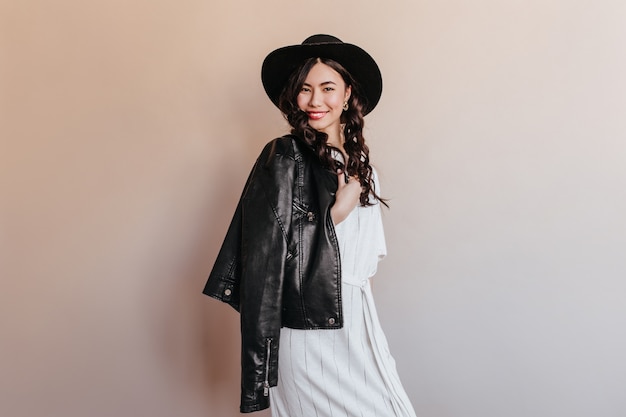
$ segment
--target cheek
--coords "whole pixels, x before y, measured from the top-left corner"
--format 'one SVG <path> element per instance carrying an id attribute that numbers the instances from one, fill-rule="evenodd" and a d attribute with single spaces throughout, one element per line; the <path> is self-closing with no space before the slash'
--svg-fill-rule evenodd
<path id="1" fill-rule="evenodd" d="M 300 110 L 304 110 L 306 106 L 307 101 L 305 97 L 301 94 L 299 94 L 296 101 L 297 103 L 297 105 Z"/>
<path id="2" fill-rule="evenodd" d="M 342 107 L 344 102 L 344 96 L 340 94 L 337 94 L 333 96 L 332 101 L 333 106 L 335 107 L 337 106 Z"/>

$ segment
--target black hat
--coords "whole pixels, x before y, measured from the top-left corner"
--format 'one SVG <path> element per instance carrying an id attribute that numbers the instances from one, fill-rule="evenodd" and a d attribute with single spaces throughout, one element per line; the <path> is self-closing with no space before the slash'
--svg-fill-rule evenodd
<path id="1" fill-rule="evenodd" d="M 365 51 L 356 45 L 345 43 L 331 35 L 318 34 L 309 37 L 300 44 L 283 47 L 275 50 L 266 57 L 262 66 L 262 82 L 266 92 L 273 103 L 278 106 L 279 96 L 292 73 L 308 58 L 318 57 L 331 59 L 342 65 L 352 76 L 360 86 L 360 90 L 367 100 L 364 109 L 364 114 L 371 112 L 379 101 L 382 91 L 382 77 L 378 66 L 372 57 Z"/>

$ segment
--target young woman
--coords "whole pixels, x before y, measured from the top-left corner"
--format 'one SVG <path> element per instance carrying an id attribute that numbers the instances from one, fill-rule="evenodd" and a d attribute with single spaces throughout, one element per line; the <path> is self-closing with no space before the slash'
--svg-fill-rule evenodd
<path id="1" fill-rule="evenodd" d="M 251 172 L 223 244 L 204 290 L 206 294 L 228 303 L 240 312 L 242 341 L 242 383 L 241 412 L 253 412 L 271 406 L 273 417 L 370 417 L 409 417 L 415 414 L 400 381 L 376 313 L 369 280 L 376 272 L 378 262 L 386 253 L 380 206 L 386 202 L 380 197 L 378 180 L 369 160 L 369 151 L 363 137 L 363 116 L 374 110 L 382 91 L 382 78 L 377 64 L 363 49 L 328 35 L 313 35 L 301 44 L 280 48 L 267 55 L 262 68 L 262 81 L 268 96 L 284 115 L 292 128 L 291 134 L 275 139 L 266 145 Z"/>

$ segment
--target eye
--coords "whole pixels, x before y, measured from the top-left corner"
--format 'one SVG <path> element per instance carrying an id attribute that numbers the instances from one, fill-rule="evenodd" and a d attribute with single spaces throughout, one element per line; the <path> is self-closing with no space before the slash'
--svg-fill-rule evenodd
<path id="1" fill-rule="evenodd" d="M 334 89 L 335 88 L 331 87 L 328 86 L 324 88 L 324 91 L 334 91 Z"/>
<path id="2" fill-rule="evenodd" d="M 310 92 L 310 88 L 306 87 L 302 87 L 300 91 L 301 92 Z"/>

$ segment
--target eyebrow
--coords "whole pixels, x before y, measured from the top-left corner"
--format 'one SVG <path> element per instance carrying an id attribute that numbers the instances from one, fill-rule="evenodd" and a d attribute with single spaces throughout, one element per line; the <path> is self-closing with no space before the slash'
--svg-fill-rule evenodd
<path id="1" fill-rule="evenodd" d="M 323 86 L 330 84 L 335 85 L 337 84 L 331 81 L 326 81 L 319 84 L 322 86 Z M 306 83 L 303 83 L 304 86 L 308 86 L 310 87 L 311 85 L 305 82 Z"/>

